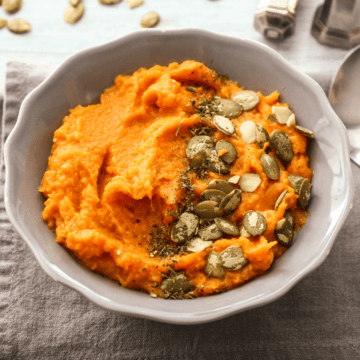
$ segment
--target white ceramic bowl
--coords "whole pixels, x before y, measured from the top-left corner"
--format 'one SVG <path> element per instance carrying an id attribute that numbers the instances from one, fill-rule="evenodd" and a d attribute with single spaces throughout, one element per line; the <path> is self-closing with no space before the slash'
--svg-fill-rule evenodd
<path id="1" fill-rule="evenodd" d="M 6 143 L 5 150 L 6 172 L 5 204 L 10 219 L 17 230 L 27 243 L 42 267 L 52 278 L 76 290 L 98 305 L 117 312 L 171 323 L 188 324 L 207 322 L 271 302 L 284 294 L 302 278 L 321 264 L 327 256 L 339 230 L 349 212 L 354 190 L 351 176 L 348 139 L 345 128 L 330 106 L 324 92 L 315 81 L 295 69 L 276 52 L 268 47 L 254 41 L 225 36 L 207 31 L 189 29 L 164 31 L 150 30 L 136 32 L 109 43 L 82 51 L 72 56 L 61 65 L 39 86 L 27 96 L 22 105 L 17 123 Z M 260 90 L 264 95 L 276 90 L 280 91 L 282 101 L 287 102 L 296 114 L 298 123 L 314 132 L 317 138 L 312 147 L 311 162 L 314 173 L 311 204 L 309 208 L 311 215 L 306 225 L 299 233 L 292 247 L 275 263 L 270 272 L 236 289 L 219 295 L 188 300 L 173 300 L 155 299 L 146 294 L 122 288 L 117 284 L 86 269 L 56 243 L 54 235 L 42 220 L 43 199 L 38 189 L 46 168 L 52 144 L 53 133 L 69 110 L 79 104 L 86 105 L 97 102 L 100 94 L 111 85 L 118 74 L 129 74 L 141 67 L 149 67 L 155 64 L 165 65 L 174 61 L 180 62 L 187 59 L 199 60 L 219 73 L 226 74 L 247 89 Z"/>

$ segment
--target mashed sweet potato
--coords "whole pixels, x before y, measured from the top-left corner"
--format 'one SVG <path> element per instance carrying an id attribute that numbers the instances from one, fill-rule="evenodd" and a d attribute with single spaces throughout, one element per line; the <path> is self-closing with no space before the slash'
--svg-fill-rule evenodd
<path id="1" fill-rule="evenodd" d="M 72 109 L 60 128 L 55 131 L 52 152 L 39 190 L 46 198 L 43 218 L 56 235 L 57 242 L 71 251 L 86 267 L 120 283 L 124 287 L 148 292 L 153 296 L 187 298 L 208 295 L 232 289 L 266 272 L 276 258 L 282 255 L 287 248 L 280 244 L 274 233 L 276 225 L 284 216 L 286 210 L 290 209 L 294 217 L 296 230 L 306 223 L 306 211 L 298 206 L 298 197 L 288 178 L 291 173 L 312 180 L 307 153 L 307 138 L 293 127 L 269 120 L 274 105 L 288 107 L 279 102 L 279 92 L 264 96 L 258 92 L 259 101 L 256 107 L 231 119 L 237 133 L 233 136 L 227 135 L 213 126 L 212 119 L 199 113 L 199 103 L 209 103 L 215 96 L 225 99 L 242 90 L 237 83 L 217 74 L 199 62 L 186 61 L 182 64 L 172 63 L 168 66 L 155 66 L 149 69 L 141 68 L 130 76 L 118 75 L 113 87 L 105 90 L 98 104 Z M 172 241 L 170 231 L 182 212 L 191 210 L 210 181 L 217 178 L 225 179 L 247 173 L 257 173 L 262 183 L 252 192 L 243 191 L 241 203 L 228 219 L 240 228 L 246 211 L 253 210 L 265 215 L 267 225 L 266 230 L 261 236 L 230 236 L 225 234 L 202 251 L 194 252 L 187 251 L 186 243 L 178 244 Z M 201 134 L 201 128 L 210 133 L 215 142 L 228 139 L 235 147 L 238 155 L 226 175 L 221 175 L 208 170 L 199 174 L 191 169 L 186 153 L 187 144 L 195 134 Z M 259 158 L 264 153 L 269 152 L 275 156 L 269 147 L 260 148 L 257 143 L 245 143 L 238 129 L 244 121 L 252 121 L 264 127 L 269 134 L 279 129 L 290 137 L 293 153 L 293 159 L 285 165 L 279 160 L 280 176 L 278 180 L 272 180 L 265 174 Z M 233 245 L 241 246 L 247 262 L 240 270 L 228 270 L 223 278 L 205 275 L 204 269 L 210 252 L 220 252 Z M 161 286 L 164 279 L 182 273 L 192 286 L 190 291 L 176 291 L 164 292 Z M 286 197 L 274 211 L 275 203 L 283 190 L 287 190 Z"/>

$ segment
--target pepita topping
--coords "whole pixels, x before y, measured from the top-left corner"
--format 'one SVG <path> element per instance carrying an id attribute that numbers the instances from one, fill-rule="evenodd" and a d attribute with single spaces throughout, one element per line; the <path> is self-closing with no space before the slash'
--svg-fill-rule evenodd
<path id="1" fill-rule="evenodd" d="M 280 167 L 275 157 L 269 154 L 262 154 L 260 157 L 260 161 L 264 172 L 268 177 L 269 178 L 273 180 L 278 180 L 280 176 Z"/>
<path id="2" fill-rule="evenodd" d="M 259 212 L 250 210 L 245 213 L 243 221 L 243 225 L 246 231 L 252 236 L 257 236 L 261 235 L 265 232 L 267 227 L 267 223 L 265 217 L 260 213 Z"/>
<path id="3" fill-rule="evenodd" d="M 276 121 L 280 124 L 287 124 L 287 123 L 289 119 L 293 114 L 293 112 L 288 108 L 280 106 L 273 106 L 272 108 L 272 112 L 275 117 Z"/>
<path id="4" fill-rule="evenodd" d="M 214 101 L 215 106 L 217 107 L 217 111 L 218 115 L 220 115 L 230 119 L 239 115 L 240 115 L 243 110 L 243 107 L 236 102 L 232 100 L 216 97 Z"/>
<path id="5" fill-rule="evenodd" d="M 280 130 L 276 130 L 271 134 L 270 141 L 270 145 L 278 157 L 282 160 L 286 162 L 290 162 L 291 161 L 293 157 L 293 153 L 292 146 L 289 136 L 284 132 Z"/>
<path id="6" fill-rule="evenodd" d="M 301 133 L 305 136 L 310 138 L 313 139 L 315 138 L 315 136 L 313 132 L 301 126 L 295 126 L 295 129 Z"/>
<path id="7" fill-rule="evenodd" d="M 251 121 L 246 121 L 240 125 L 240 129 L 239 129 L 242 136 L 242 139 L 247 143 L 253 143 L 256 141 L 257 137 L 257 130 L 255 122 Z"/>
<path id="8" fill-rule="evenodd" d="M 235 133 L 235 128 L 233 124 L 229 119 L 224 116 L 219 115 L 215 115 L 213 119 L 214 124 L 220 131 L 229 136 L 233 136 Z"/>
<path id="9" fill-rule="evenodd" d="M 231 99 L 241 105 L 244 110 L 244 111 L 248 111 L 254 109 L 258 104 L 260 100 L 259 96 L 256 92 L 248 90 L 245 90 L 238 92 L 233 95 Z"/>
<path id="10" fill-rule="evenodd" d="M 242 175 L 242 176 L 239 183 L 241 190 L 247 192 L 254 192 L 258 187 L 261 183 L 261 179 L 259 175 L 257 174 L 250 173 L 246 173 Z"/>
<path id="11" fill-rule="evenodd" d="M 187 245 L 187 251 L 194 252 L 199 252 L 204 250 L 209 247 L 213 244 L 212 241 L 209 241 L 203 240 L 199 237 L 196 237 L 189 241 Z"/>
<path id="12" fill-rule="evenodd" d="M 248 263 L 247 259 L 245 258 L 243 250 L 241 246 L 231 246 L 221 252 L 219 257 L 220 259 L 220 265 L 224 268 L 226 269 L 235 271 L 240 269 L 245 265 Z"/>

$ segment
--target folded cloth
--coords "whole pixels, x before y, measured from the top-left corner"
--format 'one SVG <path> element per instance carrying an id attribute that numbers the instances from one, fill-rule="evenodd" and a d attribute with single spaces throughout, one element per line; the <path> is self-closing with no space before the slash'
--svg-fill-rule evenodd
<path id="1" fill-rule="evenodd" d="M 356 192 L 353 209 L 341 230 L 330 254 L 322 266 L 305 278 L 280 299 L 270 304 L 211 323 L 191 326 L 171 325 L 117 314 L 100 308 L 76 292 L 54 281 L 41 269 L 27 245 L 17 234 L 7 219 L 4 209 L 3 194 L 1 190 L 0 209 L 0 359 L 220 359 L 242 358 L 253 359 L 351 359 L 360 358 L 360 247 L 359 236 L 360 194 Z M 2 135 L 4 141 L 15 123 L 21 103 L 26 94 L 42 81 L 50 69 L 12 61 L 7 66 Z M 357 190 L 360 190 L 360 168 L 352 164 Z M 2 176 L 1 185 L 3 191 L 4 181 Z M 325 79 L 322 84 L 330 83 Z"/>

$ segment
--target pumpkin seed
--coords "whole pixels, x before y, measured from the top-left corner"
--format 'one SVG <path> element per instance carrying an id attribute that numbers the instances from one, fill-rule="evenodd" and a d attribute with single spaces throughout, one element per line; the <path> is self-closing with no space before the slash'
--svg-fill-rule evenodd
<path id="1" fill-rule="evenodd" d="M 248 111 L 254 109 L 258 104 L 260 100 L 260 99 L 257 93 L 253 91 L 249 90 L 244 90 L 233 94 L 232 99 L 243 107 L 244 111 Z"/>
<path id="2" fill-rule="evenodd" d="M 256 124 L 256 130 L 255 132 L 256 140 L 255 140 L 257 144 L 260 148 L 263 148 L 265 144 L 265 143 L 270 141 L 270 137 L 266 128 L 258 124 Z"/>
<path id="3" fill-rule="evenodd" d="M 144 0 L 126 0 L 127 3 L 130 8 L 134 8 L 143 4 L 144 2 Z"/>
<path id="4" fill-rule="evenodd" d="M 303 209 L 305 210 L 307 206 L 310 199 L 310 194 L 311 186 L 310 182 L 307 178 L 303 178 L 302 176 L 294 174 L 288 176 L 288 178 L 297 195 L 299 196 L 298 201 L 299 206 Z"/>
<path id="5" fill-rule="evenodd" d="M 141 27 L 146 28 L 151 28 L 155 26 L 158 22 L 159 20 L 159 16 L 157 12 L 153 11 L 154 12 L 150 12 L 143 16 L 143 17 L 141 20 Z"/>
<path id="6" fill-rule="evenodd" d="M 221 252 L 219 257 L 220 261 L 220 265 L 224 268 L 230 270 L 238 270 L 247 264 L 248 260 L 245 258 L 243 250 L 241 246 L 231 246 Z"/>
<path id="7" fill-rule="evenodd" d="M 229 164 L 230 164 L 236 159 L 237 155 L 237 151 L 234 145 L 230 142 L 226 140 L 222 140 L 218 141 L 215 148 L 218 152 L 218 153 L 222 150 L 226 150 L 227 152 L 219 157 L 225 162 Z"/>
<path id="8" fill-rule="evenodd" d="M 275 116 L 273 115 L 269 115 L 267 119 L 268 120 L 272 122 L 277 122 L 277 120 Z"/>
<path id="9" fill-rule="evenodd" d="M 242 110 L 243 112 L 243 107 L 236 102 L 232 100 L 219 98 L 217 97 L 214 101 L 214 103 L 217 109 L 217 114 L 223 116 L 227 118 L 232 118 L 236 117 L 241 114 Z"/>
<path id="10" fill-rule="evenodd" d="M 7 19 L 3 18 L 0 17 L 0 29 L 1 29 L 7 25 L 8 21 Z"/>
<path id="11" fill-rule="evenodd" d="M 241 190 L 237 189 L 234 189 L 233 191 L 226 195 L 222 201 L 219 206 L 219 216 L 222 217 L 227 217 L 232 215 L 236 210 L 241 202 L 242 198 Z"/>
<path id="12" fill-rule="evenodd" d="M 290 223 L 287 219 L 283 218 L 276 223 L 274 234 L 275 236 L 282 245 L 286 246 L 290 246 L 292 243 L 294 236 L 294 232 L 293 228 Z"/>
<path id="13" fill-rule="evenodd" d="M 295 126 L 295 129 L 301 133 L 305 136 L 313 139 L 315 138 L 315 136 L 313 132 L 301 126 Z"/>
<path id="14" fill-rule="evenodd" d="M 205 249 L 213 244 L 212 241 L 205 241 L 198 237 L 196 237 L 189 241 L 189 242 L 187 245 L 187 251 L 194 252 L 194 253 L 203 251 Z"/>
<path id="15" fill-rule="evenodd" d="M 289 222 L 293 229 L 295 228 L 295 219 L 290 209 L 287 209 L 284 214 L 284 218 L 288 221 L 289 221 Z"/>
<path id="16" fill-rule="evenodd" d="M 234 176 L 229 179 L 228 180 L 229 183 L 234 184 L 236 184 L 234 185 L 238 184 L 241 177 L 238 175 L 236 175 Z"/>
<path id="17" fill-rule="evenodd" d="M 209 277 L 214 277 L 223 279 L 226 275 L 226 271 L 220 264 L 219 254 L 214 251 L 212 251 L 208 253 L 206 265 L 204 269 L 205 274 Z"/>
<path id="18" fill-rule="evenodd" d="M 188 281 L 187 277 L 182 273 L 175 273 L 177 274 L 172 274 L 167 278 L 163 280 L 161 285 L 160 286 L 161 290 L 164 292 L 170 292 L 170 293 L 182 291 L 185 293 L 191 291 L 195 289 L 195 285 Z"/>
<path id="19" fill-rule="evenodd" d="M 65 10 L 64 15 L 63 17 L 65 21 L 71 24 L 75 24 L 83 15 L 85 9 L 84 6 L 80 1 L 77 6 L 68 5 L 66 9 Z"/>
<path id="20" fill-rule="evenodd" d="M 219 115 L 215 115 L 213 118 L 214 125 L 222 132 L 227 135 L 230 136 L 234 135 L 235 133 L 235 128 L 232 122 L 227 118 L 223 116 Z"/>
<path id="21" fill-rule="evenodd" d="M 250 238 L 251 236 L 246 230 L 244 226 L 242 226 L 240 230 L 240 236 L 246 238 Z"/>
<path id="22" fill-rule="evenodd" d="M 22 19 L 15 19 L 7 24 L 9 30 L 16 33 L 23 33 L 27 32 L 31 30 L 31 26 L 30 25 L 26 20 Z"/>
<path id="23" fill-rule="evenodd" d="M 216 224 L 212 224 L 208 226 L 203 228 L 198 231 L 198 234 L 202 240 L 206 241 L 211 240 L 215 240 L 219 239 L 223 236 L 223 232 L 220 229 Z"/>
<path id="24" fill-rule="evenodd" d="M 222 159 L 218 157 L 218 154 L 216 150 L 206 150 L 206 158 L 208 162 L 209 170 L 215 173 L 216 174 L 228 174 L 230 171 L 230 164 L 226 164 L 226 163 L 222 161 Z"/>
<path id="25" fill-rule="evenodd" d="M 274 208 L 274 210 L 276 210 L 284 199 L 288 191 L 286 190 L 284 190 L 280 195 L 276 201 Z"/>
<path id="26" fill-rule="evenodd" d="M 22 0 L 3 0 L 2 2 L 2 6 L 5 11 L 9 13 L 13 13 L 17 11 L 21 8 L 22 4 Z"/>
<path id="27" fill-rule="evenodd" d="M 80 0 L 70 0 L 70 4 L 75 7 L 79 4 Z"/>
<path id="28" fill-rule="evenodd" d="M 275 180 L 279 179 L 280 177 L 280 167 L 277 161 L 272 155 L 266 154 L 262 154 L 260 157 L 260 161 L 264 172 L 270 179 Z"/>
<path id="29" fill-rule="evenodd" d="M 203 167 L 206 163 L 206 153 L 205 151 L 201 151 L 197 153 L 196 153 L 190 161 L 190 167 L 193 169 L 199 169 Z"/>
<path id="30" fill-rule="evenodd" d="M 215 218 L 215 223 L 222 232 L 229 235 L 234 236 L 238 236 L 240 235 L 240 231 L 238 227 L 233 223 L 231 221 L 218 217 L 220 218 Z"/>
<path id="31" fill-rule="evenodd" d="M 255 122 L 251 121 L 246 121 L 241 124 L 239 129 L 241 133 L 242 137 L 243 140 L 247 143 L 254 143 L 256 140 L 256 126 Z"/>
<path id="32" fill-rule="evenodd" d="M 239 183 L 241 190 L 247 192 L 254 192 L 258 187 L 261 183 L 261 179 L 259 175 L 258 174 L 250 173 L 246 173 L 242 175 L 242 176 Z"/>
<path id="33" fill-rule="evenodd" d="M 192 238 L 196 231 L 198 226 L 199 220 L 198 216 L 189 212 L 185 212 L 179 216 L 177 223 L 172 227 L 171 236 L 172 241 L 177 243 L 181 243 L 186 241 Z"/>
<path id="34" fill-rule="evenodd" d="M 214 189 L 222 191 L 226 194 L 228 194 L 234 190 L 234 189 L 233 185 L 228 182 L 228 181 L 220 179 L 214 179 L 208 184 L 207 188 L 210 189 Z"/>
<path id="35" fill-rule="evenodd" d="M 301 208 L 305 210 L 307 206 L 310 199 L 310 195 L 311 187 L 310 181 L 308 179 L 304 179 L 300 187 L 299 194 L 298 202 Z"/>
<path id="36" fill-rule="evenodd" d="M 289 118 L 287 122 L 287 126 L 290 127 L 292 127 L 296 125 L 295 116 L 295 114 L 292 114 Z"/>
<path id="37" fill-rule="evenodd" d="M 287 134 L 280 130 L 276 130 L 272 132 L 270 139 L 270 145 L 280 159 L 286 162 L 290 162 L 293 158 L 293 154 L 292 145 L 289 137 Z"/>
<path id="38" fill-rule="evenodd" d="M 207 150 L 208 149 L 212 150 L 213 148 L 214 150 L 214 142 L 212 138 L 209 136 L 202 135 L 198 136 L 195 136 L 191 138 L 187 146 L 186 151 L 186 155 L 189 159 L 193 159 L 195 155 L 196 154 Z"/>
<path id="39" fill-rule="evenodd" d="M 116 3 L 117 3 L 121 0 L 98 0 L 99 2 L 100 3 L 104 5 L 110 5 Z"/>
<path id="40" fill-rule="evenodd" d="M 273 106 L 272 108 L 272 112 L 276 119 L 278 123 L 282 124 L 286 124 L 290 117 L 293 113 L 291 110 L 286 107 Z"/>
<path id="41" fill-rule="evenodd" d="M 299 175 L 295 174 L 292 174 L 288 176 L 288 179 L 290 182 L 295 191 L 296 194 L 299 195 L 300 188 L 302 183 L 305 179 L 305 178 Z"/>
<path id="42" fill-rule="evenodd" d="M 208 201 L 206 200 L 215 201 L 219 204 L 226 195 L 223 191 L 214 189 L 208 189 L 206 190 L 205 190 L 201 193 L 200 198 L 203 201 Z"/>
<path id="43" fill-rule="evenodd" d="M 245 213 L 243 220 L 243 225 L 246 231 L 252 236 L 257 236 L 261 235 L 265 232 L 267 227 L 267 223 L 265 217 L 260 213 L 259 212 L 250 210 Z"/>
<path id="44" fill-rule="evenodd" d="M 207 219 L 209 220 L 213 219 L 218 216 L 219 206 L 217 202 L 208 200 L 206 201 L 200 202 L 199 204 L 194 207 L 194 212 L 202 219 Z"/>

